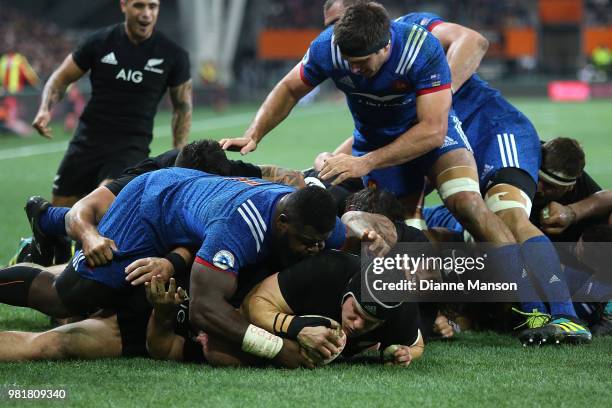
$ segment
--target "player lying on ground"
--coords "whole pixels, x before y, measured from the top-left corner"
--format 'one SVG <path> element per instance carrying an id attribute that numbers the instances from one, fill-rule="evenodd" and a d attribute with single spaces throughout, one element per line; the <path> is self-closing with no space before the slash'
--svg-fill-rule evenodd
<path id="1" fill-rule="evenodd" d="M 57 244 L 67 236 L 81 243 L 84 255 L 91 266 L 101 265 L 112 259 L 112 244 L 99 235 L 95 227 L 119 193 L 129 182 L 139 175 L 152 171 L 175 166 L 194 169 L 224 176 L 264 178 L 269 181 L 301 187 L 305 186 L 300 172 L 280 168 L 276 166 L 256 166 L 240 161 L 228 160 L 225 153 L 215 140 L 200 140 L 187 145 L 180 150 L 176 149 L 164 153 L 156 157 L 147 159 L 127 170 L 115 180 L 98 188 L 75 204 L 72 208 L 51 206 L 46 200 L 36 197 L 31 198 L 26 205 L 26 213 L 33 232 L 30 261 L 45 266 L 51 265 L 58 256 L 56 252 Z"/>
<path id="2" fill-rule="evenodd" d="M 144 296 L 142 292 L 130 299 L 130 304 L 116 312 L 105 311 L 80 322 L 70 324 L 42 333 L 0 332 L 0 361 L 46 360 L 110 358 L 151 355 L 156 358 L 184 361 L 205 362 L 215 365 L 258 365 L 266 362 L 240 350 L 241 349 L 204 333 L 194 334 L 188 325 L 189 307 L 184 290 L 176 288 L 175 280 L 171 279 L 167 291 L 161 279 L 155 277 L 146 286 L 147 296 L 154 309 L 152 315 L 138 306 Z M 352 355 L 364 348 L 364 340 L 370 345 L 381 342 L 385 346 L 397 345 L 387 351 L 387 362 L 405 366 L 422 354 L 424 345 L 418 330 L 418 309 L 413 305 L 394 305 L 390 310 L 378 305 L 361 302 L 357 279 L 346 285 L 352 274 L 359 271 L 359 259 L 348 254 L 326 251 L 273 275 L 251 291 L 241 308 L 242 313 L 257 317 L 262 325 L 272 323 L 266 319 L 274 310 L 272 305 L 279 308 L 277 313 L 323 313 L 334 316 L 348 334 L 347 354 Z M 342 349 L 343 342 L 317 344 L 321 337 L 335 331 L 336 324 L 328 319 L 282 315 L 291 334 L 279 333 L 299 341 L 285 341 L 285 345 L 296 358 L 288 361 L 291 368 L 301 364 L 311 367 L 323 359 L 330 359 Z M 322 292 L 317 284 L 318 279 L 327 289 Z M 315 279 L 304 279 L 312 274 Z"/>

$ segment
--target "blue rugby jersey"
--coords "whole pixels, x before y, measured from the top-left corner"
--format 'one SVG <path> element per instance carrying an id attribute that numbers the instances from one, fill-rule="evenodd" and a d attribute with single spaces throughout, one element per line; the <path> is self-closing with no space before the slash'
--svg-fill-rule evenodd
<path id="1" fill-rule="evenodd" d="M 303 81 L 310 86 L 315 86 L 330 77 L 338 88 L 346 94 L 347 102 L 355 123 L 355 144 L 370 150 L 376 149 L 388 144 L 412 127 L 416 120 L 416 96 L 450 88 L 451 82 L 450 70 L 443 50 L 438 40 L 420 25 L 391 22 L 391 54 L 389 58 L 374 77 L 368 78 L 351 72 L 348 62 L 342 58 L 339 47 L 334 42 L 333 27 L 326 29 L 312 42 L 301 64 L 301 76 Z"/>

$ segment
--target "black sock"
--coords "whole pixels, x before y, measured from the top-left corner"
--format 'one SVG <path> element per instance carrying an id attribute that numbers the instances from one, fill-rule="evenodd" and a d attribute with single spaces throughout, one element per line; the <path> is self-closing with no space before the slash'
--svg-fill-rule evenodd
<path id="1" fill-rule="evenodd" d="M 20 265 L 0 269 L 0 302 L 3 303 L 15 306 L 26 307 L 28 306 L 28 296 L 31 285 L 33 281 L 42 271 L 41 269 L 33 267 Z"/>

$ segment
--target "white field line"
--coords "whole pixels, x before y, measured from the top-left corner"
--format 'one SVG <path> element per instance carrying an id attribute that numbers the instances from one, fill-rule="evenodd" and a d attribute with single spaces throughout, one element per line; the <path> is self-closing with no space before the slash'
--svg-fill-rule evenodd
<path id="1" fill-rule="evenodd" d="M 248 125 L 254 117 L 255 112 L 249 112 L 245 113 L 236 114 L 215 118 L 208 118 L 199 120 L 192 122 L 192 127 L 191 132 L 194 133 L 205 131 L 210 131 Z M 17 148 L 0 149 L 0 160 L 7 160 L 40 155 L 62 152 L 66 150 L 68 145 L 68 141 L 54 142 L 17 147 Z M 298 118 L 318 115 L 324 113 L 338 112 L 346 110 L 345 105 L 334 105 L 324 104 L 306 108 L 297 108 L 290 116 L 290 118 Z M 170 123 L 164 125 L 154 126 L 154 132 L 155 138 L 166 138 L 171 136 Z"/>

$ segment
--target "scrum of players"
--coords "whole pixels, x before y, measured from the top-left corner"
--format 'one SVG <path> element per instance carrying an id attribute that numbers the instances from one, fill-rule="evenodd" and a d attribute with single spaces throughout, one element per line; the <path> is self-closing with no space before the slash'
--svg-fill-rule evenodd
<path id="1" fill-rule="evenodd" d="M 423 354 L 426 341 L 454 338 L 465 328 L 507 329 L 517 317 L 525 320 L 517 334 L 522 344 L 589 343 L 593 335 L 612 334 L 612 285 L 592 277 L 603 272 L 590 262 L 596 255 L 586 243 L 612 240 L 612 192 L 602 190 L 585 172 L 585 154 L 576 140 L 561 137 L 542 143 L 529 119 L 474 73 L 489 45 L 481 34 L 428 13 L 410 13 L 392 22 L 381 4 L 359 0 L 328 0 L 323 8 L 326 28 L 311 44 L 303 60 L 284 77 L 269 94 L 242 138 L 196 141 L 134 165 L 107 184 L 97 187 L 70 208 L 55 206 L 39 196 L 27 200 L 25 211 L 34 237 L 20 249 L 14 264 L 0 270 L 0 303 L 35 309 L 56 319 L 58 326 L 46 332 L 0 332 L 0 361 L 113 358 L 137 356 L 229 366 L 317 367 L 340 357 L 347 359 L 366 351 L 378 350 L 383 364 L 406 366 Z M 515 310 L 474 305 L 379 301 L 362 298 L 360 248 L 374 256 L 385 256 L 400 242 L 434 243 L 466 240 L 495 244 L 491 256 L 502 275 L 524 280 Z M 300 99 L 329 77 L 345 95 L 356 125 L 353 135 L 334 150 L 314 157 L 314 167 L 303 172 L 271 165 L 262 166 L 228 159 L 224 150 L 251 153 L 266 134 L 284 120 Z M 69 262 L 59 265 L 58 243 L 73 239 L 77 247 Z M 421 209 L 424 194 L 436 188 L 444 205 Z M 559 255 L 552 241 L 573 242 L 570 254 Z M 572 302 L 587 287 L 593 303 Z"/>

